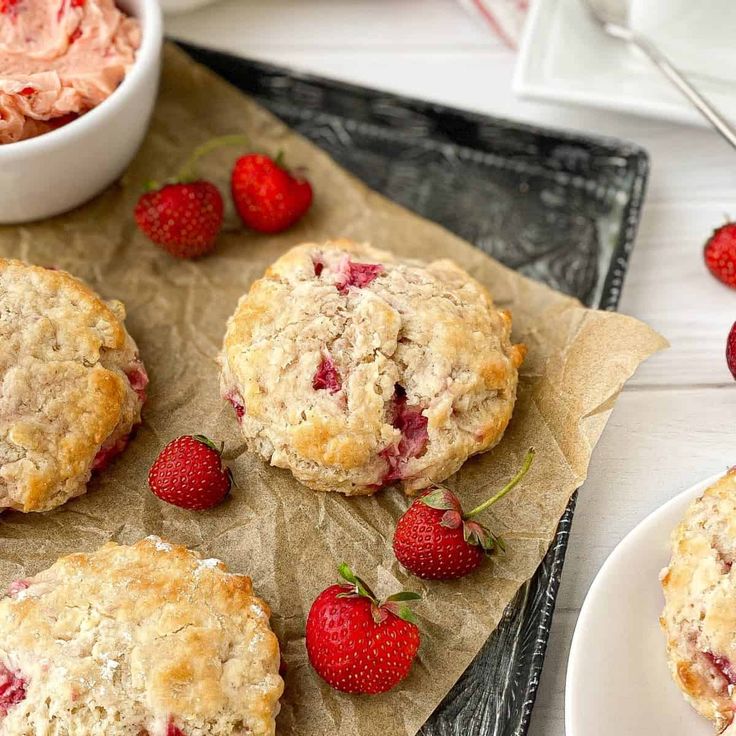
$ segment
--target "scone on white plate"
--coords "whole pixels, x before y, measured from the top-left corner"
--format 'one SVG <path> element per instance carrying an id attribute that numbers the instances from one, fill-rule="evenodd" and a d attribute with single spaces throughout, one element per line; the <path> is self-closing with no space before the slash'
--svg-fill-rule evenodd
<path id="1" fill-rule="evenodd" d="M 283 683 L 279 673 L 279 642 L 269 627 L 269 607 L 254 595 L 250 578 L 228 573 L 223 562 L 206 558 L 151 536 L 129 547 L 109 543 L 93 553 L 68 555 L 34 577 L 12 583 L 6 597 L 0 600 L 0 733 L 15 736 L 46 734 L 89 736 L 273 736 Z"/>
<path id="2" fill-rule="evenodd" d="M 666 637 L 668 660 L 673 677 L 688 701 L 698 712 L 713 722 L 717 733 L 736 734 L 734 715 L 736 711 L 736 570 L 733 566 L 736 561 L 736 467 L 732 469 L 691 504 L 683 520 L 672 535 L 672 559 L 660 576 L 666 603 L 660 621 Z"/>
<path id="3" fill-rule="evenodd" d="M 25 512 L 49 510 L 84 492 L 93 470 L 101 469 L 124 448 L 133 427 L 140 422 L 148 378 L 136 346 L 123 325 L 125 310 L 119 301 L 106 302 L 79 280 L 64 272 L 30 265 L 20 261 L 0 259 L 0 511 L 7 507 Z"/>
<path id="4" fill-rule="evenodd" d="M 228 323 L 222 356 L 221 392 L 233 405 L 248 446 L 276 466 L 289 469 L 300 482 L 316 490 L 341 492 L 347 495 L 370 494 L 388 484 L 400 482 L 408 493 L 453 474 L 469 456 L 488 450 L 500 440 L 511 417 L 516 397 L 518 371 L 526 349 L 511 342 L 511 315 L 495 307 L 487 290 L 449 259 L 426 264 L 346 240 L 296 246 L 276 261 L 243 298 Z"/>

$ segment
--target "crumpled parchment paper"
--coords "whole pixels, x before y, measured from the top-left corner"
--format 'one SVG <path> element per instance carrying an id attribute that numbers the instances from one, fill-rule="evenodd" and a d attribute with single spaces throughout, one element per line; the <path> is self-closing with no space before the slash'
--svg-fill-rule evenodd
<path id="1" fill-rule="evenodd" d="M 547 550 L 571 493 L 584 482 L 590 457 L 622 386 L 643 360 L 667 343 L 652 330 L 631 317 L 585 309 L 575 300 L 516 274 L 440 227 L 414 215 L 369 190 L 316 148 L 232 87 L 169 46 L 166 51 L 161 93 L 151 130 L 138 157 L 120 183 L 83 208 L 40 224 L 0 228 L 0 255 L 63 268 L 86 280 L 106 298 L 119 298 L 127 305 L 127 323 L 150 373 L 151 383 L 143 424 L 125 454 L 90 484 L 88 495 L 46 514 L 5 513 L 0 518 L 0 589 L 12 579 L 38 572 L 63 554 L 96 548 L 110 539 L 127 544 L 153 533 L 224 560 L 234 571 L 249 574 L 273 610 L 273 621 L 289 669 L 278 729 L 280 735 L 399 736 L 416 732 L 477 653 L 519 587 L 531 576 Z M 274 259 L 294 243 L 346 236 L 417 258 L 451 257 L 487 286 L 498 303 L 513 310 L 515 338 L 530 348 L 520 379 L 518 404 L 505 438 L 493 451 L 470 460 L 449 482 L 469 508 L 487 497 L 517 470 L 528 447 L 538 450 L 535 462 L 524 483 L 483 517 L 507 542 L 509 552 L 463 581 L 427 584 L 404 576 L 393 556 L 390 544 L 395 522 L 409 502 L 393 488 L 370 498 L 349 499 L 304 489 L 285 471 L 267 466 L 244 450 L 232 408 L 219 398 L 216 354 L 237 299 Z M 316 195 L 313 209 L 297 227 L 274 238 L 230 227 L 213 255 L 196 262 L 177 261 L 149 243 L 136 229 L 131 212 L 145 180 L 172 175 L 191 150 L 211 136 L 245 131 L 254 147 L 274 154 L 282 148 L 290 165 L 307 167 Z M 336 564 L 345 560 L 382 595 L 407 587 L 425 594 L 416 611 L 421 618 L 422 646 L 411 676 L 393 692 L 379 697 L 353 697 L 336 693 L 319 680 L 308 665 L 303 638 L 305 616 L 315 595 L 336 580 Z M 161 502 L 147 490 L 147 470 L 164 443 L 182 433 L 202 433 L 226 442 L 226 454 L 238 484 L 227 501 L 208 512 L 188 512 Z M 226 188 L 228 171 L 238 151 L 223 150 L 209 158 L 203 170 Z"/>

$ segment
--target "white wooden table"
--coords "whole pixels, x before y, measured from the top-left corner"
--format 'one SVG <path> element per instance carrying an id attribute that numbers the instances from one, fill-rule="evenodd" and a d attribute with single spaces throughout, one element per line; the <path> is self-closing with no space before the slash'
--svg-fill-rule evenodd
<path id="1" fill-rule="evenodd" d="M 454 0 L 225 0 L 211 7 L 168 19 L 168 33 L 204 45 L 333 77 L 495 115 L 629 139 L 643 145 L 651 154 L 653 166 L 644 214 L 619 309 L 646 321 L 670 339 L 672 348 L 650 360 L 626 386 L 591 463 L 589 476 L 579 500 L 545 665 L 530 736 L 564 736 L 564 690 L 567 653 L 579 610 L 593 577 L 615 544 L 643 517 L 679 491 L 736 462 L 736 450 L 733 446 L 736 388 L 724 360 L 725 337 L 736 316 L 736 293 L 715 281 L 704 269 L 701 252 L 705 238 L 729 213 L 736 219 L 736 155 L 710 131 L 599 111 L 529 103 L 515 99 L 509 87 L 516 56 L 500 44 L 483 25 L 464 13 Z"/>

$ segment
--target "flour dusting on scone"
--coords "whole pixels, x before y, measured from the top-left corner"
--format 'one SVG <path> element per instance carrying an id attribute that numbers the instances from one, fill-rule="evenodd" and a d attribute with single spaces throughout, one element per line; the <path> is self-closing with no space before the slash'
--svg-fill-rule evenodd
<path id="1" fill-rule="evenodd" d="M 253 594 L 250 578 L 228 573 L 222 561 L 201 558 L 185 548 L 150 537 L 129 547 L 110 543 L 91 554 L 74 554 L 63 558 L 33 578 L 14 582 L 0 604 L 0 733 L 15 736 L 33 736 L 40 733 L 103 736 L 273 736 L 284 682 L 279 675 L 279 643 L 269 627 L 270 608 Z"/>
<path id="2" fill-rule="evenodd" d="M 19 261 L 0 259 L 0 506 L 0 511 L 7 507 L 25 512 L 49 510 L 84 492 L 93 470 L 100 470 L 122 451 L 133 428 L 140 422 L 148 378 L 136 346 L 122 324 L 126 313 L 120 301 L 105 302 L 82 282 L 62 271 L 33 266 Z"/>
<path id="3" fill-rule="evenodd" d="M 276 466 L 290 469 L 298 480 L 313 489 L 354 495 L 372 493 L 389 483 L 400 482 L 408 493 L 453 474 L 469 456 L 492 448 L 502 437 L 514 408 L 519 368 L 525 353 L 524 346 L 511 344 L 511 317 L 507 311 L 496 309 L 487 290 L 451 261 L 441 260 L 426 264 L 346 240 L 296 246 L 275 262 L 242 299 L 228 323 L 222 358 L 221 391 L 233 406 L 248 446 Z"/>
<path id="4" fill-rule="evenodd" d="M 713 721 L 717 733 L 736 733 L 734 714 L 736 709 L 736 569 L 732 566 L 736 560 L 736 468 L 732 468 L 725 476 L 706 490 L 702 497 L 693 502 L 672 537 L 672 560 L 660 575 L 665 598 L 665 605 L 660 622 L 666 636 L 669 665 L 674 679 L 688 701 L 700 714 Z"/>

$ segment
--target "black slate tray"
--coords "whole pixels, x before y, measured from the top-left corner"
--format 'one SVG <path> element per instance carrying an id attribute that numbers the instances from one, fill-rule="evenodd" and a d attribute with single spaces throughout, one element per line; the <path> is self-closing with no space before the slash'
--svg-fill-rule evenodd
<path id="1" fill-rule="evenodd" d="M 262 103 L 294 129 L 330 153 L 334 159 L 374 189 L 427 218 L 436 221 L 509 266 L 596 307 L 615 311 L 638 223 L 648 172 L 648 156 L 642 149 L 626 143 L 539 128 L 462 111 L 312 76 L 184 44 L 183 49 Z M 523 736 L 527 732 L 541 672 L 575 505 L 573 497 L 560 522 L 553 544 L 534 577 L 508 607 L 500 624 L 472 664 L 421 730 L 423 736 Z"/>

